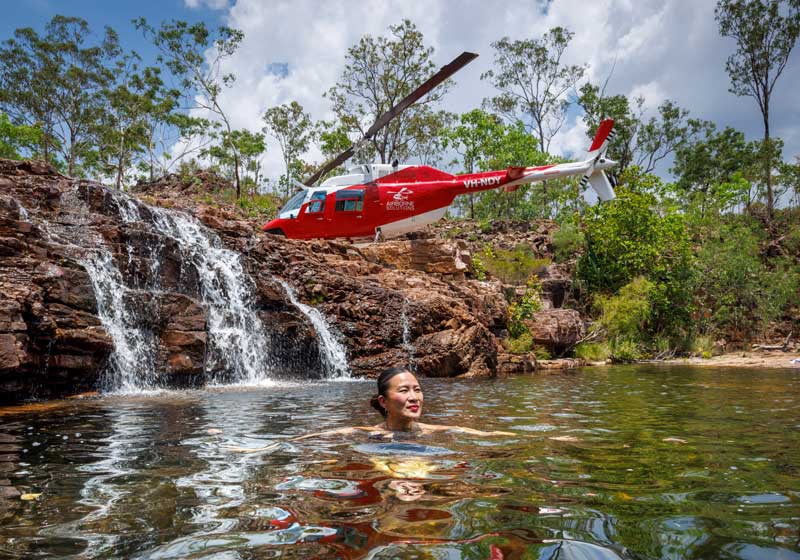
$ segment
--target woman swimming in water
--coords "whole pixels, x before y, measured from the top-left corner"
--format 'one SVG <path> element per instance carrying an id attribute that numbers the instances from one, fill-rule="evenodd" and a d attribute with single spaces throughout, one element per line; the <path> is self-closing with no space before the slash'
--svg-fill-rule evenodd
<path id="1" fill-rule="evenodd" d="M 390 439 L 396 435 L 413 434 L 423 435 L 435 432 L 452 432 L 483 436 L 492 436 L 499 435 L 514 436 L 514 433 L 502 431 L 483 431 L 457 426 L 427 424 L 420 422 L 424 398 L 422 389 L 415 375 L 406 368 L 392 368 L 382 372 L 377 379 L 378 392 L 369 403 L 386 419 L 382 423 L 372 426 L 361 426 L 342 428 L 298 436 L 285 441 L 297 441 L 323 436 L 352 434 L 358 432 L 366 432 L 370 435 Z M 277 447 L 282 441 L 266 447 L 253 449 L 236 447 L 230 449 L 241 452 L 259 452 Z"/>
<path id="2" fill-rule="evenodd" d="M 393 434 L 398 432 L 413 433 L 425 433 L 447 431 L 451 431 L 483 436 L 500 435 L 516 435 L 509 432 L 495 431 L 487 432 L 456 426 L 426 424 L 418 421 L 422 414 L 422 407 L 424 399 L 423 392 L 415 375 L 406 368 L 392 368 L 382 372 L 377 380 L 378 392 L 371 400 L 371 405 L 384 417 L 385 421 L 370 428 L 357 428 Z"/>

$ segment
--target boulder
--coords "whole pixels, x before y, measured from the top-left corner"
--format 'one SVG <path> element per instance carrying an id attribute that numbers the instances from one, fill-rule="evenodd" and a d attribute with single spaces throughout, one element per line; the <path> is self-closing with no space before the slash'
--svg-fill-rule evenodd
<path id="1" fill-rule="evenodd" d="M 560 353 L 576 344 L 585 336 L 586 330 L 585 324 L 577 311 L 568 309 L 547 309 L 535 313 L 531 319 L 525 321 L 534 343 L 544 346 L 556 353 Z"/>

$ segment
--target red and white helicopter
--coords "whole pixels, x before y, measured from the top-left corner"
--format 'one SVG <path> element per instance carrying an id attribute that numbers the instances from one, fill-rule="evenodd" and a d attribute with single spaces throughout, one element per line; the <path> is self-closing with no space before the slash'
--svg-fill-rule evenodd
<path id="1" fill-rule="evenodd" d="M 474 53 L 465 52 L 443 68 L 375 122 L 360 141 L 326 164 L 301 185 L 301 190 L 291 197 L 275 218 L 262 227 L 263 231 L 298 239 L 337 238 L 392 237 L 422 228 L 441 219 L 456 196 L 500 188 L 512 191 L 522 185 L 572 175 L 582 175 L 581 188 L 591 185 L 601 201 L 615 198 L 614 191 L 604 171 L 617 163 L 605 157 L 613 132 L 613 119 L 603 120 L 584 160 L 576 162 L 535 167 L 513 167 L 503 170 L 460 175 L 454 175 L 426 166 L 390 164 L 366 164 L 349 168 L 347 174 L 328 178 L 317 186 L 312 186 L 319 178 L 348 159 L 378 131 L 405 109 L 476 57 Z"/>

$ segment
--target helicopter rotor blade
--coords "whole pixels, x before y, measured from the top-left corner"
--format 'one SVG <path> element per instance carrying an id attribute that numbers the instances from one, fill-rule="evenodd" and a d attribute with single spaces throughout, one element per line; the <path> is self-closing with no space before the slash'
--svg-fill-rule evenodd
<path id="1" fill-rule="evenodd" d="M 322 176 L 351 158 L 360 147 L 375 134 L 410 106 L 477 57 L 476 53 L 464 52 L 442 68 L 402 100 L 379 117 L 364 135 L 362 139 L 327 162 L 312 175 L 304 181 L 304 185 L 311 186 Z"/>

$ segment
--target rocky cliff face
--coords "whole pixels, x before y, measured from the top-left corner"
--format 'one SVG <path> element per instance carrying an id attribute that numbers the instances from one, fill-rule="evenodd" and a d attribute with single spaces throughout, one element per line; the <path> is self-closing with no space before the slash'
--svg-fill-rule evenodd
<path id="1" fill-rule="evenodd" d="M 506 356 L 500 343 L 507 321 L 507 303 L 501 283 L 471 280 L 471 250 L 466 240 L 417 239 L 359 246 L 347 242 L 295 241 L 260 233 L 256 222 L 240 219 L 230 211 L 194 201 L 187 190 L 199 188 L 174 182 L 142 186 L 137 194 L 154 206 L 136 205 L 136 220 L 116 193 L 97 183 L 66 178 L 43 164 L 0 160 L 0 390 L 4 400 L 57 395 L 98 387 L 113 364 L 116 333 L 110 332 L 100 309 L 124 309 L 137 317 L 137 336 L 143 337 L 146 351 L 137 359 L 156 372 L 158 383 L 179 386 L 203 383 L 212 375 L 224 375 L 224 365 L 217 364 L 209 335 L 214 309 L 203 292 L 202 269 L 182 245 L 159 229 L 160 214 L 154 207 L 168 207 L 191 214 L 218 234 L 220 246 L 241 255 L 242 274 L 249 276 L 253 307 L 267 335 L 265 361 L 271 376 L 314 377 L 323 371 L 315 329 L 290 301 L 278 278 L 293 286 L 301 300 L 322 311 L 346 347 L 353 375 L 372 376 L 383 368 L 410 362 L 422 376 L 487 376 L 532 370 L 532 358 Z M 104 264 L 98 254 L 107 256 L 119 276 L 119 301 L 98 301 L 95 268 Z"/>

